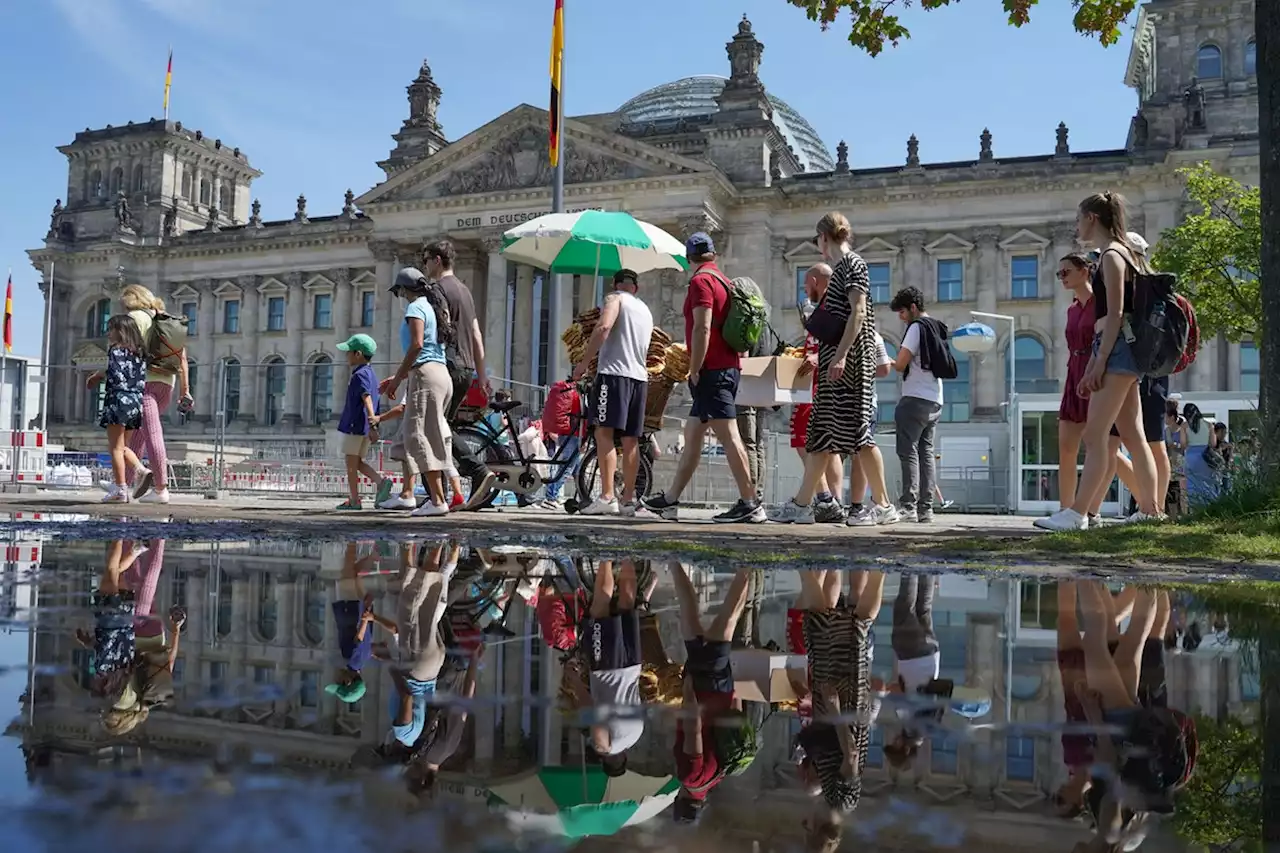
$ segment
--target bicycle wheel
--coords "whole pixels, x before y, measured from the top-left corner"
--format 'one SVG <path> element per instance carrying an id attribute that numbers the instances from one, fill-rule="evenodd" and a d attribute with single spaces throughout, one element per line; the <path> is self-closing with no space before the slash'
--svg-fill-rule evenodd
<path id="1" fill-rule="evenodd" d="M 477 456 L 483 456 L 482 460 L 487 466 L 515 463 L 515 457 L 513 451 L 506 445 L 489 441 L 490 437 L 483 431 L 474 426 L 469 426 L 454 430 L 453 441 L 465 441 Z M 482 505 L 478 506 L 477 510 L 491 508 L 498 497 L 499 491 L 494 491 Z"/>
<path id="2" fill-rule="evenodd" d="M 576 479 L 578 507 L 585 506 L 598 493 L 599 485 L 598 458 L 594 445 L 583 455 Z M 636 497 L 646 497 L 649 493 L 653 478 L 652 462 L 645 453 L 640 452 L 639 467 L 636 480 Z M 620 457 L 619 464 L 614 476 L 614 496 L 620 496 L 625 488 Z"/>

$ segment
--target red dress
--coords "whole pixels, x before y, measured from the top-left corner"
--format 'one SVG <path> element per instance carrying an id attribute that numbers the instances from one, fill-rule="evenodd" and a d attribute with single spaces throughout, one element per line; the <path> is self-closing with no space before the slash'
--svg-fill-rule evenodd
<path id="1" fill-rule="evenodd" d="M 806 445 L 809 422 L 812 414 L 812 404 L 796 404 L 793 408 L 790 426 L 791 438 L 791 447 L 803 449 Z M 811 336 L 806 335 L 804 352 L 806 357 L 812 355 L 816 358 L 818 348 L 817 341 Z M 817 386 L 817 370 L 814 369 L 812 387 L 815 394 Z"/>
<path id="2" fill-rule="evenodd" d="M 1075 423 L 1086 423 L 1088 411 L 1088 399 L 1080 396 L 1077 390 L 1079 382 L 1083 378 L 1091 356 L 1095 322 L 1092 296 L 1085 304 L 1074 300 L 1068 311 L 1065 335 L 1070 355 L 1066 380 L 1060 405 L 1059 420 Z"/>

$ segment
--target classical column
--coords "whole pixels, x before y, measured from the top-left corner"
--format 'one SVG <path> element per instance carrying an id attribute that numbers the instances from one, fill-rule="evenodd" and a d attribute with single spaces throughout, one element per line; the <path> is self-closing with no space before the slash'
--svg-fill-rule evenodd
<path id="1" fill-rule="evenodd" d="M 1077 250 L 1076 239 L 1076 228 L 1073 222 L 1052 226 L 1051 233 L 1054 256 L 1051 262 L 1055 271 L 1053 300 L 1054 306 L 1053 318 L 1049 328 L 1053 332 L 1051 342 L 1053 357 L 1053 376 L 1061 383 L 1065 381 L 1070 355 L 1070 351 L 1062 331 L 1065 327 L 1067 315 L 1073 300 L 1073 295 L 1056 276 L 1056 269 L 1061 258 Z"/>
<path id="2" fill-rule="evenodd" d="M 938 304 L 936 276 L 926 275 L 924 246 L 927 233 L 923 231 L 910 231 L 900 234 L 900 240 L 903 252 L 903 269 L 906 286 L 915 286 L 922 292 L 928 305 Z"/>
<path id="3" fill-rule="evenodd" d="M 772 310 L 770 321 L 778 332 L 785 335 L 790 335 L 793 329 L 787 327 L 788 321 L 795 316 L 794 305 L 796 301 L 795 281 L 785 257 L 788 241 L 785 235 L 774 234 L 770 236 L 769 247 L 768 281 L 759 282 L 765 290 L 766 297 Z"/>
<path id="4" fill-rule="evenodd" d="M 397 357 L 398 340 L 394 332 L 393 325 L 396 314 L 393 298 L 389 291 L 397 271 L 393 244 L 387 241 L 370 241 L 369 249 L 375 260 L 375 308 L 374 325 L 369 333 L 374 337 L 379 349 L 379 356 L 376 361 L 381 365 L 394 362 Z"/>
<path id="5" fill-rule="evenodd" d="M 514 319 L 511 325 L 511 375 L 504 378 L 525 383 L 533 383 L 534 362 L 532 357 L 533 325 L 535 321 L 533 314 L 533 268 L 520 263 L 517 267 Z"/>
<path id="6" fill-rule="evenodd" d="M 982 227 L 974 230 L 974 241 L 977 247 L 977 268 L 976 293 L 977 311 L 996 313 L 998 300 L 999 239 L 1000 231 L 998 227 Z M 974 368 L 971 384 L 975 412 L 993 416 L 999 414 L 999 405 L 1005 399 L 1004 382 L 1000 370 L 1002 359 L 1000 353 L 992 352 L 974 362 Z M 1009 332 L 1001 322 L 984 319 L 984 323 L 993 327 L 996 332 L 998 341 Z"/>
<path id="7" fill-rule="evenodd" d="M 265 338 L 259 333 L 263 326 L 261 318 L 262 298 L 258 290 L 259 280 L 256 275 L 245 275 L 238 280 L 242 290 L 242 335 L 240 345 L 232 351 L 240 362 L 239 409 L 236 420 L 251 422 L 256 421 L 257 409 L 256 403 L 261 397 L 259 389 L 260 373 L 258 366 L 266 355 L 263 350 Z"/>
<path id="8" fill-rule="evenodd" d="M 198 380 L 207 386 L 212 386 L 217 380 L 215 335 L 222 331 L 218 324 L 218 297 L 214 290 L 213 280 L 206 279 L 191 283 L 198 294 L 197 309 L 198 313 L 196 347 L 198 352 L 197 359 L 201 375 Z M 198 389 L 197 409 L 197 414 L 208 414 L 214 412 L 215 397 L 211 388 L 207 396 Z"/>
<path id="9" fill-rule="evenodd" d="M 287 305 L 288 352 L 287 357 L 285 402 L 282 423 L 297 425 L 302 423 L 305 346 L 306 293 L 302 286 L 302 276 L 298 271 L 285 274 L 285 282 L 288 288 Z"/>
<path id="10" fill-rule="evenodd" d="M 483 247 L 487 255 L 487 272 L 483 287 L 477 289 L 477 309 L 483 314 L 482 327 L 484 340 L 486 367 L 491 375 L 501 375 L 505 369 L 506 357 L 506 332 L 509 321 L 507 315 L 507 276 L 508 262 L 501 252 L 501 236 L 483 238 Z"/>
<path id="11" fill-rule="evenodd" d="M 329 278 L 335 283 L 333 307 L 334 341 L 345 341 L 351 334 L 352 299 L 353 293 L 350 281 L 350 268 L 343 267 L 331 271 Z M 335 400 L 339 399 L 339 389 L 345 389 L 350 375 L 350 369 L 343 356 L 335 359 L 334 379 L 333 384 Z M 341 406 L 335 402 L 333 410 L 340 415 Z"/>

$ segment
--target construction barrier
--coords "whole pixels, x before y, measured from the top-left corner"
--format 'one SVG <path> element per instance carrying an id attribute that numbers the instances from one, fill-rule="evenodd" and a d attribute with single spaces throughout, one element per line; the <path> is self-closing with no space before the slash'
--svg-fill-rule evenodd
<path id="1" fill-rule="evenodd" d="M 36 486 L 42 486 L 46 484 L 47 469 L 45 439 L 44 433 L 39 431 L 0 431 L 0 482 Z"/>

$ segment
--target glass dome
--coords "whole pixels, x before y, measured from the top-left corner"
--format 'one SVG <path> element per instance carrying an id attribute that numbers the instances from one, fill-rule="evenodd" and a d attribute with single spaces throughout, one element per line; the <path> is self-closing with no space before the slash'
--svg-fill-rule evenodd
<path id="1" fill-rule="evenodd" d="M 717 99 L 727 82 L 727 78 L 710 75 L 703 75 L 686 78 L 656 86 L 627 101 L 618 110 L 626 123 L 640 124 L 674 119 L 707 117 L 718 112 Z M 774 95 L 768 94 L 773 110 L 773 122 L 796 153 L 797 157 L 807 172 L 824 172 L 834 169 L 834 163 L 827 147 L 811 124 L 787 103 Z"/>

